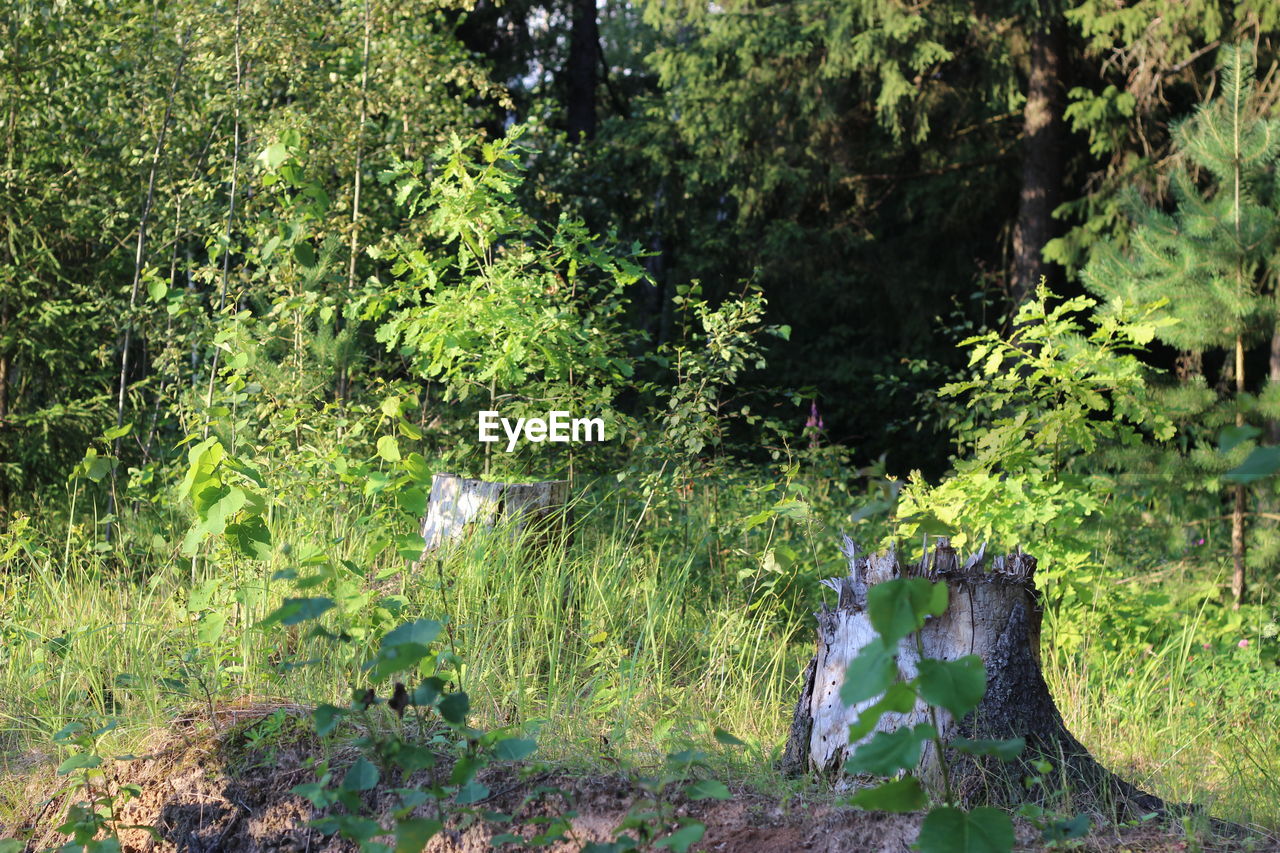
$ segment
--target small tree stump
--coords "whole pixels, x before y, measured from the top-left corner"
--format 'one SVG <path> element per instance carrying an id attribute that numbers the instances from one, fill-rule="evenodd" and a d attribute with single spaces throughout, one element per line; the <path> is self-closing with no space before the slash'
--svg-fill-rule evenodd
<path id="1" fill-rule="evenodd" d="M 485 529 L 501 524 L 510 525 L 513 533 L 536 531 L 538 536 L 547 540 L 568 531 L 569 482 L 565 480 L 518 484 L 490 482 L 445 473 L 434 475 L 426 514 L 421 521 L 421 534 L 425 542 L 422 558 L 461 538 L 469 527 L 477 525 Z"/>
<path id="2" fill-rule="evenodd" d="M 838 593 L 837 607 L 819 611 L 817 652 L 809 665 L 782 760 L 782 769 L 792 776 L 811 771 L 836 776 L 854 751 L 877 734 L 932 721 L 928 707 L 920 702 L 908 713 L 885 713 L 872 733 L 850 744 L 849 727 L 876 698 L 847 707 L 839 698 L 847 667 L 863 647 L 878 636 L 865 609 L 870 587 L 895 577 L 921 577 L 948 584 L 949 604 L 942 616 L 928 620 L 918 634 L 925 657 L 951 661 L 972 653 L 982 657 L 987 673 L 987 693 L 977 709 L 959 721 L 937 708 L 937 726 L 944 742 L 956 737 L 1001 740 L 1022 737 L 1027 741 L 1021 758 L 1006 764 L 991 758 L 975 758 L 949 750 L 947 757 L 953 789 L 966 802 L 1008 803 L 1029 799 L 1045 799 L 1053 790 L 1029 791 L 1022 782 L 1026 777 L 1038 775 L 1029 762 L 1042 758 L 1053 763 L 1054 771 L 1045 785 L 1069 788 L 1075 802 L 1088 801 L 1101 811 L 1131 815 L 1165 811 L 1165 803 L 1111 774 L 1069 733 L 1043 679 L 1039 663 L 1041 613 L 1033 580 L 1037 560 L 1021 552 L 997 557 L 986 567 L 982 550 L 962 563 L 945 538 L 917 564 L 903 565 L 895 552 L 864 557 L 846 536 L 844 549 L 850 565 L 849 576 L 822 581 Z M 903 680 L 915 677 L 920 654 L 914 633 L 899 643 L 898 673 Z M 927 743 L 916 773 L 925 782 L 939 787 L 940 766 L 934 745 Z"/>

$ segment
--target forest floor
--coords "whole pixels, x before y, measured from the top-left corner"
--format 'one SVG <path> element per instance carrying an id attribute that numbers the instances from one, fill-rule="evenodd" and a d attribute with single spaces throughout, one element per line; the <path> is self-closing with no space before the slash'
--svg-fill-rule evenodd
<path id="1" fill-rule="evenodd" d="M 315 762 L 327 759 L 337 775 L 359 755 L 354 748 L 326 750 L 302 725 L 265 742 L 245 738 L 252 724 L 270 714 L 274 706 L 219 709 L 217 727 L 206 716 L 181 719 L 170 729 L 153 734 L 145 755 L 107 768 L 108 788 L 135 784 L 142 793 L 121 808 L 119 837 L 123 851 L 177 851 L 199 853 L 265 851 L 333 853 L 358 849 L 354 843 L 325 837 L 307 825 L 319 813 L 291 789 L 316 778 Z M 678 794 L 665 797 L 661 807 L 666 822 L 689 818 L 705 824 L 706 833 L 693 851 L 896 853 L 909 850 L 924 816 L 867 812 L 840 805 L 838 795 L 823 790 L 798 791 L 779 780 L 773 791 L 763 778 L 756 785 L 731 785 L 731 799 L 692 801 Z M 478 778 L 494 792 L 469 815 L 446 817 L 444 830 L 425 849 L 438 853 L 494 850 L 493 838 L 503 832 L 529 837 L 546 831 L 549 818 L 572 813 L 567 839 L 540 848 L 555 851 L 579 851 L 587 841 L 611 841 L 627 814 L 654 808 L 639 778 L 644 771 L 526 764 L 494 766 L 482 770 Z M 81 793 L 62 790 L 64 780 L 54 776 L 52 756 L 31 755 L 0 770 L 8 778 L 0 789 L 22 801 L 1 804 L 19 823 L 0 832 L 29 834 L 28 850 L 48 849 L 66 840 L 55 831 L 69 803 Z M 1126 826 L 1096 826 L 1087 838 L 1066 842 L 1066 849 L 1093 851 L 1280 851 L 1280 839 L 1261 833 L 1232 838 L 1153 821 Z M 1018 850 L 1048 849 L 1033 824 L 1017 820 Z M 367 795 L 368 814 L 388 814 L 394 802 L 382 789 Z"/>

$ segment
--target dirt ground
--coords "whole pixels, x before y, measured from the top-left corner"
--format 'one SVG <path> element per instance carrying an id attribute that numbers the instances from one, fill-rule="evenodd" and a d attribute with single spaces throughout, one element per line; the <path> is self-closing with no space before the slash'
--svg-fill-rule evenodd
<path id="1" fill-rule="evenodd" d="M 177 851 L 184 853 L 296 853 L 331 853 L 356 849 L 351 843 L 323 836 L 306 824 L 318 815 L 309 803 L 289 790 L 316 777 L 311 764 L 321 749 L 298 725 L 294 736 L 251 745 L 243 735 L 247 725 L 265 713 L 258 709 L 228 710 L 219 732 L 193 720 L 156 736 L 146 756 L 113 767 L 111 784 L 140 785 L 143 794 L 122 809 L 121 823 L 152 828 L 123 830 L 119 837 L 126 852 Z M 729 801 L 671 799 L 675 818 L 693 818 L 706 824 L 706 834 L 693 850 L 754 853 L 805 851 L 838 853 L 904 853 L 917 835 L 922 816 L 869 813 L 812 798 L 737 790 Z M 577 851 L 589 840 L 607 841 L 643 793 L 627 774 L 583 775 L 548 769 L 495 767 L 482 771 L 480 778 L 493 792 L 479 809 L 512 815 L 510 824 L 456 820 L 426 848 L 433 853 L 467 853 L 492 850 L 491 838 L 503 831 L 528 836 L 543 830 L 536 818 L 576 810 L 569 839 L 544 850 Z M 1097 829 L 1073 849 L 1092 851 L 1280 851 L 1274 837 L 1222 838 L 1188 837 L 1184 830 L 1148 825 L 1138 827 Z M 67 840 L 56 832 L 70 797 L 50 795 L 60 781 L 47 769 L 29 773 L 17 810 L 17 826 L 0 827 L 0 837 L 29 837 L 28 851 L 45 850 Z M 1019 850 L 1045 849 L 1034 826 L 1018 824 Z M 390 793 L 368 803 L 375 811 L 391 804 Z M 335 768 L 355 758 L 355 753 L 332 755 Z"/>

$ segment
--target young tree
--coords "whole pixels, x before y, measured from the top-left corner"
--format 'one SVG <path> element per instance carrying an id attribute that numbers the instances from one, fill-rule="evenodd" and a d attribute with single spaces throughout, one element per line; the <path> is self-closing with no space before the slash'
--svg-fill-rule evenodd
<path id="1" fill-rule="evenodd" d="M 1171 176 L 1172 210 L 1147 205 L 1134 193 L 1128 201 L 1133 227 L 1127 248 L 1114 241 L 1097 246 L 1084 273 L 1085 285 L 1115 306 L 1167 299 L 1163 312 L 1178 322 L 1158 329 L 1162 341 L 1183 351 L 1225 350 L 1218 403 L 1203 413 L 1205 420 L 1233 421 L 1237 428 L 1245 427 L 1249 407 L 1246 349 L 1270 339 L 1276 324 L 1275 262 L 1277 209 L 1273 164 L 1280 151 L 1280 122 L 1259 118 L 1253 100 L 1253 66 L 1250 54 L 1241 47 L 1222 49 L 1222 86 L 1217 97 L 1172 131 L 1177 160 Z M 1239 482 L 1233 487 L 1232 538 L 1233 568 L 1232 591 L 1237 607 L 1245 595 L 1247 486 Z"/>

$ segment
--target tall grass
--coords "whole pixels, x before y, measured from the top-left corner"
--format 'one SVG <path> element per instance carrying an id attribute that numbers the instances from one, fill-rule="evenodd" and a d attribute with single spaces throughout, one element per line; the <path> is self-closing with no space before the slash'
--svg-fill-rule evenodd
<path id="1" fill-rule="evenodd" d="M 548 544 L 501 529 L 479 534 L 413 569 L 395 552 L 370 498 L 348 495 L 346 502 L 281 500 L 270 519 L 278 548 L 269 562 L 253 562 L 214 545 L 193 562 L 173 548 L 182 531 L 166 530 L 128 561 L 97 543 L 90 527 L 45 531 L 0 567 L 0 826 L 20 803 L 22 776 L 58 758 L 52 735 L 69 723 L 115 718 L 122 726 L 108 737 L 107 751 L 130 752 L 180 714 L 219 721 L 218 709 L 245 702 L 345 702 L 363 676 L 358 664 L 373 651 L 378 632 L 399 621 L 423 617 L 448 621 L 444 642 L 465 663 L 460 674 L 478 725 L 536 728 L 543 758 L 579 764 L 649 763 L 662 754 L 672 733 L 698 739 L 720 726 L 750 743 L 729 770 L 745 781 L 776 785 L 771 759 L 785 737 L 802 667 L 812 650 L 811 611 L 818 599 L 814 566 L 798 565 L 793 576 L 771 587 L 760 584 L 761 545 L 728 548 L 685 531 L 707 531 L 709 514 L 732 515 L 723 498 L 687 502 L 680 524 L 655 523 L 643 508 L 605 497 L 580 504 L 573 541 Z M 1222 817 L 1280 826 L 1280 681 L 1267 675 L 1254 648 L 1202 647 L 1199 621 L 1190 619 L 1156 645 L 1106 653 L 1094 648 L 1068 654 L 1056 648 L 1054 635 L 1098 629 L 1097 614 L 1073 613 L 1046 623 L 1044 672 L 1069 728 L 1111 768 L 1167 799 L 1207 803 Z M 307 626 L 263 630 L 255 626 L 287 595 L 300 595 L 281 570 L 312 573 L 331 570 L 336 608 L 322 620 L 331 627 L 368 632 L 356 649 L 308 635 Z M 155 534 L 138 519 L 133 540 L 151 542 Z M 778 528 L 772 540 L 802 538 L 794 528 Z M 807 589 L 797 607 L 795 588 Z"/>

